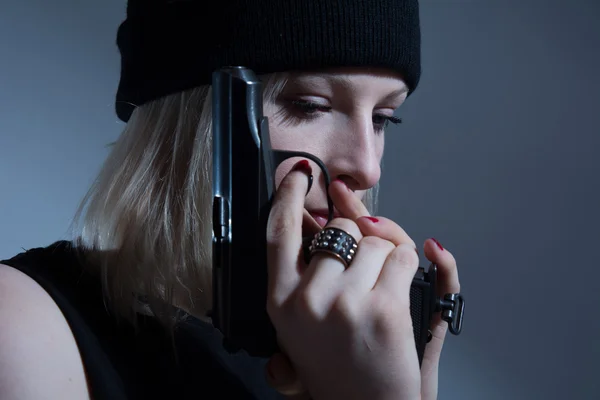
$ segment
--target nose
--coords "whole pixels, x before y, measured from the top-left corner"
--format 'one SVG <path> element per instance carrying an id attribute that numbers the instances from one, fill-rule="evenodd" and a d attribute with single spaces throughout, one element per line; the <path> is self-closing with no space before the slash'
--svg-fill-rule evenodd
<path id="1" fill-rule="evenodd" d="M 368 118 L 362 117 L 358 120 L 350 121 L 346 128 L 339 129 L 333 137 L 332 149 L 327 166 L 332 179 L 340 179 L 352 190 L 356 191 L 369 189 L 376 185 L 381 176 L 381 161 L 383 154 L 383 136 L 374 132 L 371 114 Z"/>

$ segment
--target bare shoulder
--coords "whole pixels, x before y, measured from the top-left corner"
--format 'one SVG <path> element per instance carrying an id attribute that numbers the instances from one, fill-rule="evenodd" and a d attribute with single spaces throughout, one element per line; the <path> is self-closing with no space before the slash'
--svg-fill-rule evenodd
<path id="1" fill-rule="evenodd" d="M 67 322 L 57 305 L 43 288 L 31 278 L 16 269 L 0 263 L 0 398 L 4 400 L 54 399 L 75 400 L 89 399 L 86 377 L 77 345 Z"/>

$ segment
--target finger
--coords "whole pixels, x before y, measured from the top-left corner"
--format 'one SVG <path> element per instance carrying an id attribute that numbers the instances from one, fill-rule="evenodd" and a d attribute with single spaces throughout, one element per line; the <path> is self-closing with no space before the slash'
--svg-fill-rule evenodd
<path id="1" fill-rule="evenodd" d="M 268 221 L 266 234 L 267 240 L 268 288 L 269 298 L 278 304 L 282 304 L 299 282 L 300 274 L 297 267 L 301 252 L 302 238 L 302 226 L 305 197 L 309 182 L 307 178 L 311 173 L 311 166 L 305 159 L 296 164 L 288 174 L 283 178 L 276 191 L 274 196 Z"/>
<path id="2" fill-rule="evenodd" d="M 376 236 L 394 243 L 394 245 L 398 246 L 402 244 L 410 244 L 416 252 L 417 248 L 416 244 L 404 230 L 395 222 L 387 218 L 378 216 L 376 217 L 362 217 L 357 219 L 356 222 L 364 236 Z"/>
<path id="3" fill-rule="evenodd" d="M 403 333 L 396 338 L 406 345 L 403 352 L 403 362 L 407 365 L 416 364 L 417 352 L 414 339 L 413 326 L 410 309 L 410 289 L 413 279 L 418 267 L 418 256 L 410 244 L 400 244 L 388 256 L 377 281 L 371 293 L 375 309 L 379 310 L 380 318 L 379 325 L 390 327 L 392 332 Z"/>
<path id="4" fill-rule="evenodd" d="M 403 309 L 409 312 L 410 308 L 410 288 L 419 263 L 418 257 L 411 244 L 401 244 L 394 249 L 388 256 L 382 268 L 381 272 L 373 290 L 382 292 L 382 295 L 392 298 Z"/>
<path id="5" fill-rule="evenodd" d="M 342 282 L 345 291 L 349 291 L 353 297 L 360 299 L 362 296 L 367 294 L 372 290 L 380 275 L 381 269 L 390 253 L 395 247 L 394 243 L 376 236 L 365 236 L 358 245 L 357 253 L 350 267 L 346 270 L 342 276 Z"/>
<path id="6" fill-rule="evenodd" d="M 319 279 L 326 279 L 329 277 L 338 277 L 345 269 L 345 264 L 334 255 L 317 251 L 311 258 L 310 264 L 305 273 L 305 277 L 310 280 Z M 341 230 L 352 236 L 358 244 L 363 236 L 355 222 L 346 218 L 335 218 L 322 229 L 325 230 L 328 228 L 336 228 Z"/>
<path id="7" fill-rule="evenodd" d="M 460 285 L 456 260 L 455 259 L 451 252 L 444 248 L 443 245 L 433 238 L 430 238 L 424 242 L 424 250 L 426 258 L 433 263 L 437 264 L 438 268 L 438 278 L 439 286 L 438 295 L 444 295 L 448 293 L 460 293 Z"/>
<path id="8" fill-rule="evenodd" d="M 303 213 L 303 220 L 302 224 L 303 236 L 311 238 L 323 228 L 318 224 L 306 209 L 305 209 Z"/>
<path id="9" fill-rule="evenodd" d="M 425 241 L 424 246 L 425 255 L 428 260 L 437 265 L 438 269 L 438 286 L 437 295 L 441 297 L 449 293 L 460 293 L 460 285 L 456 260 L 452 254 L 439 243 L 436 239 L 430 238 Z M 441 319 L 441 313 L 435 313 L 431 326 L 432 339 L 427 346 L 425 356 L 436 355 L 438 358 L 441 351 L 446 333 L 448 329 L 448 323 Z"/>
<path id="10" fill-rule="evenodd" d="M 344 262 L 334 255 L 324 252 L 318 251 L 313 254 L 308 267 L 303 275 L 302 280 L 298 288 L 299 293 L 303 293 L 303 300 L 310 299 L 312 304 L 311 309 L 316 312 L 328 310 L 332 302 L 339 292 L 342 286 L 341 276 L 346 269 Z M 324 229 L 331 228 L 337 228 L 343 230 L 354 238 L 357 244 L 362 239 L 362 235 L 355 222 L 345 218 L 336 218 L 329 223 Z"/>
<path id="11" fill-rule="evenodd" d="M 343 181 L 336 179 L 329 185 L 329 194 L 339 213 L 344 217 L 353 220 L 365 216 L 369 216 L 370 214 L 366 207 L 359 197 L 347 187 Z"/>
<path id="12" fill-rule="evenodd" d="M 296 399 L 305 398 L 301 396 L 307 392 L 300 380 L 289 358 L 284 353 L 275 353 L 268 361 L 265 367 L 266 373 L 266 380 L 269 385 L 280 393 L 290 398 Z"/>
<path id="13" fill-rule="evenodd" d="M 431 325 L 431 339 L 427 345 L 424 353 L 421 372 L 423 382 L 429 382 L 425 387 L 426 392 L 422 395 L 434 398 L 437 393 L 439 368 L 439 361 L 448 327 L 447 323 L 441 319 L 441 313 L 435 313 Z M 448 251 L 436 240 L 432 238 L 425 241 L 424 246 L 425 257 L 438 266 L 438 286 L 437 295 L 442 296 L 448 293 L 460 293 L 460 286 L 456 262 L 452 254 Z"/>

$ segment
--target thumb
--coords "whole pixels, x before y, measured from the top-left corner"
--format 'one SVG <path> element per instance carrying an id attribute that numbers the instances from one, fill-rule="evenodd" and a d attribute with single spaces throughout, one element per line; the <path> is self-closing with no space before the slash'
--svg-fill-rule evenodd
<path id="1" fill-rule="evenodd" d="M 266 378 L 269 385 L 277 391 L 290 399 L 299 400 L 310 398 L 299 378 L 289 358 L 284 353 L 275 353 L 268 361 L 265 368 L 266 370 Z"/>

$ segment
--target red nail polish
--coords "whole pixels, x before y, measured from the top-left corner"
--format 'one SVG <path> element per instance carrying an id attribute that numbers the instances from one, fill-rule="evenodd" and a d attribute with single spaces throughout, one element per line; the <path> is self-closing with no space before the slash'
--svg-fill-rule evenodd
<path id="1" fill-rule="evenodd" d="M 376 223 L 380 221 L 377 218 L 373 217 L 365 217 L 368 219 L 374 223 Z"/>
<path id="2" fill-rule="evenodd" d="M 299 170 L 304 172 L 308 174 L 312 174 L 312 169 L 308 161 L 306 160 L 302 160 L 298 162 L 293 166 L 292 170 Z"/>
<path id="3" fill-rule="evenodd" d="M 443 251 L 444 249 L 444 248 L 440 243 L 439 241 L 434 238 L 431 238 L 436 244 L 437 245 L 439 249 Z"/>

